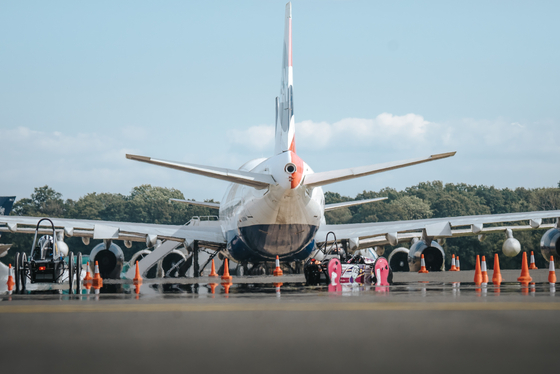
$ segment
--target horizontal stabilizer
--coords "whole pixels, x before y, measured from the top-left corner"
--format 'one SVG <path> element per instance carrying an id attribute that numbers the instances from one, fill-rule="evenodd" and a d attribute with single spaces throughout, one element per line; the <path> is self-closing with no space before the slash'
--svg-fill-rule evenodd
<path id="1" fill-rule="evenodd" d="M 125 156 L 129 159 L 156 165 L 213 178 L 249 186 L 258 189 L 262 189 L 266 188 L 270 185 L 275 185 L 276 183 L 271 175 L 265 174 L 242 171 L 230 169 L 199 165 L 162 160 L 152 158 L 143 156 L 133 155 L 128 154 Z"/>
<path id="2" fill-rule="evenodd" d="M 187 204 L 198 206 L 206 207 L 215 209 L 219 209 L 220 208 L 220 204 L 218 203 L 204 202 L 185 200 L 177 199 L 172 198 L 168 200 L 170 201 Z"/>
<path id="3" fill-rule="evenodd" d="M 407 160 L 391 162 L 360 167 L 344 169 L 334 171 L 322 172 L 307 175 L 303 184 L 310 187 L 315 187 L 343 181 L 366 176 L 379 173 L 401 168 L 419 164 L 449 157 L 454 156 L 456 152 L 450 152 L 430 156 L 426 158 L 422 158 Z"/>
<path id="4" fill-rule="evenodd" d="M 389 198 L 387 197 L 380 197 L 378 198 L 377 198 L 362 200 L 349 201 L 345 202 L 330 204 L 326 204 L 325 207 L 324 211 L 326 212 L 332 210 L 340 208 L 353 206 L 375 202 L 385 200 Z"/>

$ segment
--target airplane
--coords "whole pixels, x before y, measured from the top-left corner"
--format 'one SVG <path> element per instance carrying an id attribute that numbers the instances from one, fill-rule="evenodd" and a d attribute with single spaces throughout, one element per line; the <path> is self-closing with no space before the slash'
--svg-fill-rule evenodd
<path id="1" fill-rule="evenodd" d="M 91 265 L 98 260 L 102 277 L 134 277 L 133 267 L 123 270 L 124 258 L 122 250 L 113 242 L 122 240 L 129 249 L 133 241 L 146 242 L 146 246 L 155 249 L 141 251 L 134 255 L 132 263 L 137 260 L 142 276 L 181 246 L 186 247 L 191 257 L 195 276 L 200 276 L 199 253 L 202 247 L 212 253 L 203 268 L 216 253 L 237 263 L 237 274 L 267 273 L 277 257 L 290 272 L 302 273 L 303 262 L 311 257 L 322 258 L 321 246 L 335 239 L 348 252 L 373 248 L 377 254 L 382 254 L 384 245 L 394 246 L 404 242 L 413 242 L 409 249 L 402 247 L 394 250 L 389 259 L 392 267 L 407 267 L 411 272 L 420 269 L 420 257 L 424 253 L 427 270 L 443 270 L 446 255 L 438 240 L 465 235 L 483 235 L 490 232 L 503 232 L 507 237 L 502 250 L 507 256 L 514 256 L 521 251 L 520 243 L 513 236 L 513 231 L 548 228 L 541 242 L 541 248 L 546 259 L 551 255 L 559 259 L 560 233 L 560 210 L 426 219 L 403 221 L 334 225 L 326 223 L 324 212 L 334 209 L 373 202 L 383 199 L 374 199 L 326 204 L 322 186 L 452 157 L 456 152 L 443 153 L 412 159 L 337 170 L 316 172 L 296 153 L 296 132 L 294 114 L 292 43 L 292 6 L 290 2 L 286 6 L 280 95 L 276 99 L 275 148 L 272 157 L 250 160 L 237 170 L 165 160 L 139 155 L 126 155 L 127 159 L 230 182 L 221 204 L 172 199 L 176 202 L 205 206 L 219 210 L 219 220 L 206 220 L 196 217 L 184 225 L 168 225 L 51 218 L 60 233 L 57 240 L 62 241 L 65 235 L 81 237 L 86 246 L 92 239 L 104 239 L 90 254 Z M 0 231 L 32 233 L 40 217 L 0 217 Z M 525 225 L 508 225 L 512 222 L 526 222 Z M 556 223 L 543 223 L 547 220 L 556 219 Z M 335 235 L 327 239 L 329 232 Z"/>

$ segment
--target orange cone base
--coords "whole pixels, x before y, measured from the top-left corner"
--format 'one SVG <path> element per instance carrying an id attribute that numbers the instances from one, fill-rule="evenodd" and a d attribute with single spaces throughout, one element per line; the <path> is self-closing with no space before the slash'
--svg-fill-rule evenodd
<path id="1" fill-rule="evenodd" d="M 531 265 L 529 267 L 530 270 L 535 270 L 539 268 L 533 263 L 531 263 Z"/>
<path id="2" fill-rule="evenodd" d="M 419 273 L 429 273 L 429 271 L 424 267 L 425 268 L 421 268 L 418 272 Z"/>
<path id="3" fill-rule="evenodd" d="M 283 274 L 283 272 L 280 267 L 276 267 L 274 271 L 273 272 L 273 276 L 282 276 Z"/>

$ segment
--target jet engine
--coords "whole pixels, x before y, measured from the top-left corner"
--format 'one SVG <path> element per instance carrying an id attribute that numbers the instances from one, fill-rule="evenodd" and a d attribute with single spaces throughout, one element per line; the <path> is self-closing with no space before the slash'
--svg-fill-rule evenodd
<path id="1" fill-rule="evenodd" d="M 391 253 L 388 258 L 389 265 L 393 272 L 405 272 L 409 271 L 408 257 L 409 253 L 409 249 L 404 247 L 395 248 Z"/>
<path id="2" fill-rule="evenodd" d="M 192 258 L 188 258 L 179 250 L 175 249 L 166 255 L 161 261 L 161 266 L 163 273 L 163 277 L 168 278 L 185 277 L 188 269 L 192 263 Z"/>
<path id="3" fill-rule="evenodd" d="M 540 243 L 541 252 L 544 258 L 548 261 L 550 258 L 550 256 L 554 256 L 555 262 L 560 258 L 560 251 L 559 253 L 560 245 L 560 228 L 552 228 L 546 232 L 542 237 Z"/>
<path id="4" fill-rule="evenodd" d="M 122 271 L 124 260 L 124 256 L 123 252 L 119 246 L 113 243 L 107 248 L 105 242 L 99 244 L 93 248 L 90 254 L 90 266 L 93 273 L 96 261 L 98 262 L 100 275 L 103 279 L 119 279 Z"/>
<path id="5" fill-rule="evenodd" d="M 425 264 L 428 271 L 439 271 L 443 270 L 445 261 L 445 254 L 443 249 L 436 241 L 432 241 L 429 246 L 424 240 L 419 240 L 411 246 L 408 255 L 408 264 L 410 272 L 419 272 L 421 265 L 421 255 L 424 255 Z"/>

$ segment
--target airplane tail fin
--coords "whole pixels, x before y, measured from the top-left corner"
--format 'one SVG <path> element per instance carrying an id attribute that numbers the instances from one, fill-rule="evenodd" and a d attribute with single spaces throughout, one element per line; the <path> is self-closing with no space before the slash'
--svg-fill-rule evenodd
<path id="1" fill-rule="evenodd" d="M 280 96 L 276 98 L 276 115 L 275 138 L 275 154 L 279 154 L 290 150 L 295 152 L 295 125 L 293 111 L 293 78 L 292 55 L 292 14 L 291 3 L 286 3 L 285 28 L 283 50 L 282 71 Z"/>
<path id="2" fill-rule="evenodd" d="M 0 197 L 0 215 L 9 215 L 11 211 L 16 197 L 14 196 L 9 196 L 7 197 Z"/>

